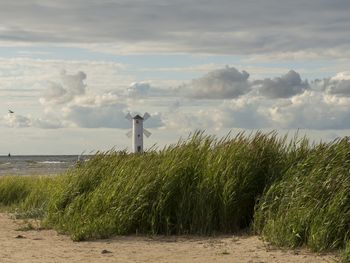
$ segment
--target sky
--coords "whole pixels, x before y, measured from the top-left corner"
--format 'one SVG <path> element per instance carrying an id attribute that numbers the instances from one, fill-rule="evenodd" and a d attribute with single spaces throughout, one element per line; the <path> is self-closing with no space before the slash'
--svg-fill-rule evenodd
<path id="1" fill-rule="evenodd" d="M 14 0 L 0 2 L 0 156 L 10 153 L 19 155 L 42 154 L 77 154 L 110 150 L 131 150 L 131 141 L 126 135 L 132 124 L 124 117 L 127 113 L 143 115 L 146 111 L 152 116 L 145 123 L 145 127 L 153 134 L 145 140 L 145 147 L 161 148 L 174 143 L 199 129 L 219 137 L 231 133 L 275 130 L 282 135 L 306 135 L 315 141 L 330 141 L 350 134 L 350 0 L 248 0 L 244 1 L 230 0 L 54 0 Z"/>

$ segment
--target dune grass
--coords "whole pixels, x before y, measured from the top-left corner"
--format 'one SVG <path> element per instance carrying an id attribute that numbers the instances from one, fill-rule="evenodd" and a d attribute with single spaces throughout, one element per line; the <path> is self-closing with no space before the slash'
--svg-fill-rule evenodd
<path id="1" fill-rule="evenodd" d="M 309 152 L 298 164 L 290 167 L 283 176 L 281 180 L 277 181 L 270 187 L 266 189 L 259 202 L 255 214 L 254 227 L 257 232 L 276 245 L 292 247 L 307 246 L 316 251 L 323 251 L 347 248 L 343 254 L 344 262 L 350 262 L 345 259 L 350 257 L 349 248 L 350 226 L 350 143 L 349 138 L 343 138 L 327 144 L 323 143 L 315 146 Z"/>
<path id="2" fill-rule="evenodd" d="M 265 186 L 281 176 L 286 161 L 284 139 L 277 139 L 276 134 L 266 135 L 259 133 L 249 137 L 241 134 L 232 139 L 226 138 L 219 140 L 198 132 L 188 140 L 166 148 L 158 152 L 150 152 L 140 155 L 128 155 L 124 153 L 112 152 L 98 154 L 91 160 L 68 174 L 61 188 L 56 187 L 48 207 L 45 222 L 65 232 L 70 233 L 75 240 L 106 237 L 115 234 L 143 233 L 158 234 L 198 234 L 231 233 L 250 226 L 257 197 L 264 191 Z"/>
<path id="3" fill-rule="evenodd" d="M 329 143 L 310 144 L 306 138 L 287 140 L 287 137 L 278 137 L 276 133 L 263 134 L 259 132 L 250 135 L 240 134 L 232 138 L 228 136 L 221 139 L 198 132 L 186 139 L 159 151 L 149 151 L 141 155 L 112 151 L 96 154 L 93 158 L 62 175 L 53 177 L 0 177 L 0 205 L 9 205 L 17 208 L 26 216 L 41 216 L 44 224 L 57 230 L 68 234 L 75 240 L 82 240 L 108 237 L 115 235 L 136 233 L 151 234 L 192 234 L 207 235 L 223 233 L 233 233 L 242 229 L 250 228 L 274 244 L 291 247 L 307 246 L 316 251 L 323 251 L 343 249 L 343 262 L 350 258 L 349 226 L 350 222 L 350 139 L 345 138 Z"/>
<path id="4" fill-rule="evenodd" d="M 58 180 L 58 178 L 53 176 L 19 176 L 0 176 L 0 203 L 1 211 L 15 212 L 19 218 L 21 215 L 22 217 L 39 218 L 45 214 L 46 205 L 50 199 L 50 194 L 52 189 Z"/>

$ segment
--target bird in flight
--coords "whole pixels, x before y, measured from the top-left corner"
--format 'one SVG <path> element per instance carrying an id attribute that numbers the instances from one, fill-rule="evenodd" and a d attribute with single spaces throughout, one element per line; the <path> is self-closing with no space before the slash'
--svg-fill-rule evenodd
<path id="1" fill-rule="evenodd" d="M 9 109 L 8 111 L 11 115 L 12 114 L 15 112 Z"/>

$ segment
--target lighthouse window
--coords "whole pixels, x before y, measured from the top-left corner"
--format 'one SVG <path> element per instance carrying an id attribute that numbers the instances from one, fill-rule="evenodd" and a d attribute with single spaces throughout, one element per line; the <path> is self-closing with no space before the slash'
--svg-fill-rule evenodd
<path id="1" fill-rule="evenodd" d="M 138 152 L 141 152 L 141 146 L 138 146 L 137 149 Z"/>
<path id="2" fill-rule="evenodd" d="M 140 134 L 138 134 L 138 137 L 140 137 Z"/>
<path id="3" fill-rule="evenodd" d="M 137 119 L 136 121 L 137 125 L 139 122 Z"/>

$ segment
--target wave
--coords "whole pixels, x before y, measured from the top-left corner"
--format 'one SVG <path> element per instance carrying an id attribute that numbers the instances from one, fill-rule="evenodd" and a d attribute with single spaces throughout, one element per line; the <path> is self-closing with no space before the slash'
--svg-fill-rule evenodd
<path id="1" fill-rule="evenodd" d="M 56 164 L 65 163 L 67 162 L 59 161 L 40 161 L 42 162 L 38 162 L 36 163 L 45 164 Z"/>

